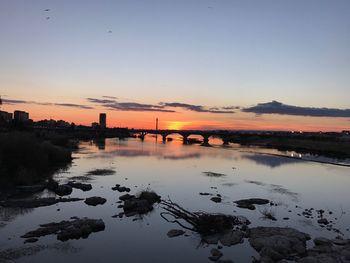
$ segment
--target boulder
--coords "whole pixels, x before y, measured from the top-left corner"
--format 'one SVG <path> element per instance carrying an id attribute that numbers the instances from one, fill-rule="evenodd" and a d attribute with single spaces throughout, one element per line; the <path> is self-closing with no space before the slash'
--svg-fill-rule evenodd
<path id="1" fill-rule="evenodd" d="M 215 196 L 216 197 L 212 197 L 210 200 L 216 203 L 221 203 L 222 200 L 221 197 Z"/>
<path id="2" fill-rule="evenodd" d="M 134 198 L 136 197 L 134 195 L 126 194 L 121 196 L 120 195 L 119 200 L 124 201 Z"/>
<path id="3" fill-rule="evenodd" d="M 237 207 L 252 210 L 256 210 L 255 205 L 261 205 L 268 204 L 270 201 L 266 199 L 256 198 L 252 198 L 248 199 L 244 199 L 233 202 L 237 204 Z"/>
<path id="4" fill-rule="evenodd" d="M 80 183 L 74 182 L 70 182 L 67 184 L 73 188 L 79 189 L 83 191 L 90 191 L 92 189 L 92 185 L 90 184 Z"/>
<path id="5" fill-rule="evenodd" d="M 56 188 L 55 192 L 57 195 L 62 196 L 68 195 L 72 193 L 72 187 L 69 185 L 60 185 Z"/>
<path id="6" fill-rule="evenodd" d="M 211 256 L 209 256 L 209 259 L 212 261 L 218 261 L 223 255 L 221 251 L 217 249 L 213 248 L 211 251 Z"/>
<path id="7" fill-rule="evenodd" d="M 50 223 L 41 225 L 37 230 L 31 231 L 22 236 L 22 238 L 28 238 L 32 239 L 48 235 L 57 235 L 57 239 L 61 241 L 65 241 L 71 239 L 75 239 L 86 238 L 93 232 L 97 232 L 102 231 L 106 228 L 104 223 L 101 219 L 95 220 L 97 219 L 91 219 L 85 218 L 79 219 L 80 218 L 69 221 L 63 221 L 56 223 Z"/>
<path id="8" fill-rule="evenodd" d="M 258 227 L 250 229 L 249 234 L 249 241 L 251 245 L 261 256 L 265 260 L 273 260 L 270 262 L 273 262 L 285 259 L 289 260 L 293 260 L 297 256 L 304 256 L 306 253 L 306 241 L 311 239 L 309 235 L 298 231 L 292 228 L 266 227 Z"/>
<path id="9" fill-rule="evenodd" d="M 84 202 L 88 205 L 92 206 L 103 205 L 107 200 L 104 198 L 95 196 L 93 197 L 86 198 Z"/>

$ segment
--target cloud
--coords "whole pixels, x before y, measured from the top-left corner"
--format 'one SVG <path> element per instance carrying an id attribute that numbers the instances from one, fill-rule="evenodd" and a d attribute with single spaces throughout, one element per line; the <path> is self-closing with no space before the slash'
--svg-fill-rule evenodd
<path id="1" fill-rule="evenodd" d="M 12 105 L 17 104 L 26 104 L 29 102 L 22 100 L 16 100 L 6 99 L 2 99 L 3 104 L 8 104 Z"/>
<path id="2" fill-rule="evenodd" d="M 242 109 L 243 112 L 250 112 L 258 114 L 272 114 L 289 115 L 301 116 L 324 117 L 350 117 L 350 109 L 325 108 L 306 107 L 302 107 L 290 105 L 287 105 L 277 101 L 274 101 L 266 103 L 261 103 L 255 106 L 247 108 Z"/>
<path id="3" fill-rule="evenodd" d="M 115 100 L 119 98 L 112 96 L 101 96 L 104 98 L 110 99 L 114 99 Z"/>
<path id="4" fill-rule="evenodd" d="M 84 109 L 94 109 L 94 107 L 86 105 L 77 104 L 67 103 L 57 103 L 41 102 L 31 101 L 21 100 L 3 99 L 3 104 L 8 104 L 12 105 L 21 104 L 31 104 L 47 106 L 53 106 L 70 107 Z"/>
<path id="5" fill-rule="evenodd" d="M 111 100 L 112 99 L 101 99 L 91 98 L 87 98 L 88 101 L 94 103 L 101 104 L 114 103 L 116 102 L 115 99 Z"/>
<path id="6" fill-rule="evenodd" d="M 204 106 L 175 102 L 170 103 L 166 102 L 161 102 L 157 104 L 149 104 L 130 102 L 118 102 L 117 100 L 113 99 L 86 98 L 90 103 L 96 103 L 108 108 L 116 110 L 127 111 L 141 111 L 176 112 L 175 110 L 168 108 L 181 108 L 186 110 L 204 113 L 213 113 L 222 114 L 235 113 L 231 110 L 238 107 L 216 107 L 208 108 Z M 103 96 L 103 98 L 111 98 L 113 97 L 107 96 Z"/>
<path id="7" fill-rule="evenodd" d="M 85 109 L 94 109 L 94 107 L 90 106 L 77 104 L 63 103 L 55 103 L 51 105 L 54 105 L 66 107 L 71 107 Z"/>
<path id="8" fill-rule="evenodd" d="M 144 104 L 128 102 L 113 102 L 115 103 L 104 104 L 105 107 L 116 110 L 127 111 L 143 111 L 162 112 L 176 112 L 173 110 L 164 109 L 164 107 L 158 105 Z"/>
<path id="9" fill-rule="evenodd" d="M 217 107 L 207 108 L 201 105 L 195 105 L 183 103 L 176 102 L 170 103 L 162 102 L 159 104 L 165 107 L 169 107 L 182 108 L 191 111 L 199 112 L 212 113 L 222 114 L 231 113 L 235 113 L 234 111 L 221 108 Z"/>

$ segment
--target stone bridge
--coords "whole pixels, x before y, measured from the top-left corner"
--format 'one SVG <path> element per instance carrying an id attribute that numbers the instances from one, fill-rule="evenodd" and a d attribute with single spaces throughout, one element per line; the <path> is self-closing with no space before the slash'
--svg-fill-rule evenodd
<path id="1" fill-rule="evenodd" d="M 172 134 L 178 134 L 182 136 L 184 145 L 185 144 L 189 144 L 188 143 L 189 136 L 193 135 L 197 135 L 202 137 L 203 138 L 202 145 L 209 145 L 209 141 L 210 137 L 214 137 L 221 138 L 223 142 L 223 145 L 228 145 L 229 143 L 230 136 L 232 135 L 230 132 L 226 131 L 216 131 L 194 130 L 155 130 L 143 129 L 140 129 L 136 130 L 130 131 L 137 135 L 138 133 L 138 137 L 142 140 L 144 140 L 145 136 L 148 134 L 158 135 L 162 136 L 162 141 L 165 143 L 167 140 L 167 136 L 171 135 Z"/>

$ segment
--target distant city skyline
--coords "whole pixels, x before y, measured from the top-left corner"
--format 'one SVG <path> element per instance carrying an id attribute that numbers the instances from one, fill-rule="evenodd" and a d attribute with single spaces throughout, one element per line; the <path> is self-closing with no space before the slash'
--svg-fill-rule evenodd
<path id="1" fill-rule="evenodd" d="M 350 16 L 350 2 L 345 0 L 328 1 L 324 0 L 296 1 L 238 1 L 225 0 L 181 1 L 85 1 L 81 0 L 71 1 L 31 1 L 5 0 L 0 2 L 0 28 L 1 32 L 0 67 L 0 94 L 3 100 L 2 110 L 12 112 L 17 109 L 28 112 L 34 120 L 54 118 L 87 125 L 97 121 L 100 112 L 107 112 L 109 127 L 153 128 L 158 117 L 160 129 L 227 129 L 333 131 L 349 130 L 350 124 Z"/>

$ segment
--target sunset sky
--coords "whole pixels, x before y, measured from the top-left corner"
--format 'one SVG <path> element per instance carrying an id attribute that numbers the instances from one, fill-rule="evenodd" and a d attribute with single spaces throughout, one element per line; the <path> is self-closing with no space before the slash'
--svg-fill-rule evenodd
<path id="1" fill-rule="evenodd" d="M 107 112 L 108 127 L 116 126 L 142 128 L 154 128 L 156 116 L 160 121 L 160 128 L 181 129 L 245 129 L 337 131 L 350 128 L 350 0 L 288 0 L 284 1 L 188 0 L 112 0 L 0 0 L 0 94 L 3 100 L 2 111 L 12 111 L 16 109 L 28 111 L 33 120 L 54 118 L 87 125 L 98 120 L 99 112 Z"/>

